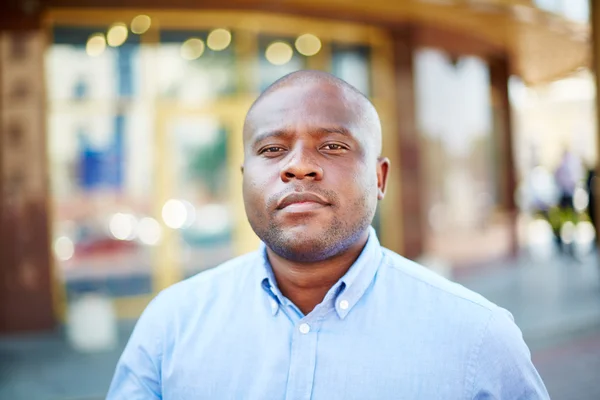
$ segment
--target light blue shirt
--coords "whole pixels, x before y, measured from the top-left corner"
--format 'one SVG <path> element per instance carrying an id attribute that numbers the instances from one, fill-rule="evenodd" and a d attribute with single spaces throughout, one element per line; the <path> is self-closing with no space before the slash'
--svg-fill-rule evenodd
<path id="1" fill-rule="evenodd" d="M 476 294 L 380 246 L 372 229 L 368 242 L 358 259 L 313 311 L 306 316 L 278 290 L 264 247 L 258 251 L 235 259 L 166 289 L 155 298 L 143 313 L 118 364 L 107 399 L 131 400 L 142 399 L 218 399 L 360 400 L 399 399 L 449 400 L 466 399 L 549 399 L 548 394 L 530 359 L 530 353 L 509 313 Z"/>

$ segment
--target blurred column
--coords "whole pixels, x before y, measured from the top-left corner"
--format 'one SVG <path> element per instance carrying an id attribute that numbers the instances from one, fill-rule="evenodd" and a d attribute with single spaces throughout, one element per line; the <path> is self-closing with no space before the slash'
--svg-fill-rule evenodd
<path id="1" fill-rule="evenodd" d="M 414 52 L 413 30 L 409 27 L 393 32 L 394 46 L 395 87 L 396 95 L 396 115 L 400 150 L 399 171 L 392 165 L 393 173 L 400 173 L 400 203 L 397 209 L 399 214 L 398 219 L 399 224 L 398 229 L 402 229 L 403 246 L 401 255 L 413 259 L 419 257 L 423 251 L 424 226 L 422 185 L 421 154 L 419 134 L 416 125 L 414 74 L 413 56 Z M 385 216 L 390 219 L 393 216 Z"/>
<path id="2" fill-rule="evenodd" d="M 499 183 L 500 203 L 505 211 L 508 219 L 508 226 L 510 238 L 510 256 L 516 256 L 518 249 L 517 227 L 516 223 L 518 211 L 515 203 L 516 181 L 516 168 L 514 156 L 512 123 L 508 84 L 510 74 L 508 57 L 504 57 L 489 60 L 491 91 L 495 141 L 495 147 L 497 152 Z"/>
<path id="3" fill-rule="evenodd" d="M 597 97 L 600 93 L 600 5 L 599 1 L 593 0 L 590 2 L 591 8 L 590 17 L 590 21 L 592 29 L 592 47 L 593 69 L 596 85 L 596 110 L 597 120 L 600 121 L 600 102 Z M 600 218 L 598 218 L 597 214 L 600 209 L 600 188 L 598 184 L 598 179 L 596 178 L 593 182 L 592 189 L 594 193 L 592 197 L 594 202 L 596 216 L 595 221 L 596 232 L 600 232 Z M 598 159 L 600 156 L 600 124 L 597 124 L 597 150 L 596 173 L 596 177 L 600 177 L 600 163 Z M 597 234 L 596 238 L 600 246 L 600 234 Z"/>
<path id="4" fill-rule="evenodd" d="M 54 315 L 52 298 L 49 243 L 47 168 L 46 152 L 43 67 L 43 56 L 45 48 L 45 36 L 41 26 L 41 18 L 35 2 L 13 2 L 0 5 L 0 333 L 48 329 L 54 325 Z"/>

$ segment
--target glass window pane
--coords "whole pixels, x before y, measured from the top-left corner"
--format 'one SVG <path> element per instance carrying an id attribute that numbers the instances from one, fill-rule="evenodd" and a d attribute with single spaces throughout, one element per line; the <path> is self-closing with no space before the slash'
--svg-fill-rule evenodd
<path id="1" fill-rule="evenodd" d="M 48 146 L 52 195 L 54 208 L 53 235 L 53 247 L 60 273 L 65 282 L 68 299 L 84 292 L 101 291 L 113 296 L 132 296 L 152 293 L 151 268 L 151 247 L 155 244 L 140 232 L 152 217 L 154 118 L 144 92 L 143 60 L 148 60 L 147 49 L 139 44 L 139 36 L 130 34 L 116 47 L 106 46 L 105 37 L 108 27 L 77 28 L 69 27 L 58 27 L 53 30 L 54 43 L 47 51 L 46 71 L 48 86 L 47 94 L 49 101 L 48 128 Z M 92 38 L 102 38 L 91 47 Z"/>
<path id="2" fill-rule="evenodd" d="M 332 47 L 332 73 L 338 77 L 350 83 L 360 91 L 367 96 L 371 96 L 371 86 L 370 82 L 371 76 L 370 51 L 368 47 L 364 46 L 354 46 L 335 44 Z"/>
<path id="3" fill-rule="evenodd" d="M 200 271 L 217 265 L 234 256 L 232 237 L 233 221 L 228 193 L 227 146 L 227 131 L 215 118 L 198 116 L 196 117 L 178 117 L 170 121 L 168 135 L 171 145 L 171 158 L 173 165 L 174 197 L 184 205 L 185 209 L 183 223 L 180 229 L 180 243 L 182 250 L 182 265 L 185 276 L 190 276 Z"/>
<path id="4" fill-rule="evenodd" d="M 157 77 L 160 96 L 169 99 L 174 99 L 197 106 L 207 101 L 216 99 L 220 96 L 230 95 L 236 92 L 235 59 L 234 49 L 235 43 L 234 37 L 229 42 L 221 43 L 225 48 L 217 51 L 210 48 L 207 39 L 210 32 L 182 31 L 167 31 L 160 32 L 160 45 L 157 51 L 157 59 L 158 64 Z"/>
<path id="5" fill-rule="evenodd" d="M 108 27 L 88 28 L 57 27 L 53 31 L 54 45 L 49 48 L 47 55 L 47 69 L 48 97 L 53 100 L 84 100 L 88 99 L 103 100 L 134 97 L 139 95 L 139 89 L 141 85 L 142 74 L 133 72 L 140 68 L 140 53 L 139 36 L 130 33 L 123 44 L 117 47 L 111 47 L 106 44 L 105 37 Z M 100 36 L 100 43 L 95 46 L 86 46 L 93 36 Z"/>
<path id="6" fill-rule="evenodd" d="M 294 38 L 285 38 L 270 36 L 259 36 L 259 84 L 261 92 L 278 79 L 292 72 L 306 68 L 306 57 L 298 53 L 294 47 Z"/>
<path id="7" fill-rule="evenodd" d="M 506 230 L 510 227 L 494 217 L 494 209 L 499 203 L 499 170 L 497 152 L 493 151 L 495 141 L 491 99 L 489 69 L 485 62 L 475 57 L 464 57 L 455 61 L 439 50 L 422 49 L 415 55 L 415 80 L 417 125 L 421 135 L 426 212 L 428 227 L 426 239 L 427 250 L 451 262 L 462 263 L 493 257 L 507 248 L 507 242 L 488 235 Z"/>

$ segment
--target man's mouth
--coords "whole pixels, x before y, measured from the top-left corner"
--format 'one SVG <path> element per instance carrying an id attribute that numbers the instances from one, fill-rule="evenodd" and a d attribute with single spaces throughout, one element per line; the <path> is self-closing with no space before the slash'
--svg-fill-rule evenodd
<path id="1" fill-rule="evenodd" d="M 328 201 L 321 196 L 311 192 L 293 192 L 281 198 L 276 207 L 279 210 L 286 209 L 286 211 L 297 212 L 310 211 L 329 206 L 331 205 Z"/>

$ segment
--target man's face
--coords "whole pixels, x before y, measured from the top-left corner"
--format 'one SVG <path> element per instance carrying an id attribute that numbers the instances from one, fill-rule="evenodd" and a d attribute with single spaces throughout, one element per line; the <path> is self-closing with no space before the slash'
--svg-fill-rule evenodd
<path id="1" fill-rule="evenodd" d="M 303 262 L 321 261 L 341 253 L 358 240 L 372 222 L 378 199 L 382 197 L 387 173 L 387 160 L 377 160 L 374 129 L 365 112 L 365 105 L 355 94 L 349 95 L 333 85 L 312 83 L 304 86 L 295 85 L 280 88 L 264 97 L 254 108 L 248 118 L 244 136 L 245 154 L 243 188 L 245 208 L 251 227 L 266 245 L 277 254 L 292 261 Z"/>

